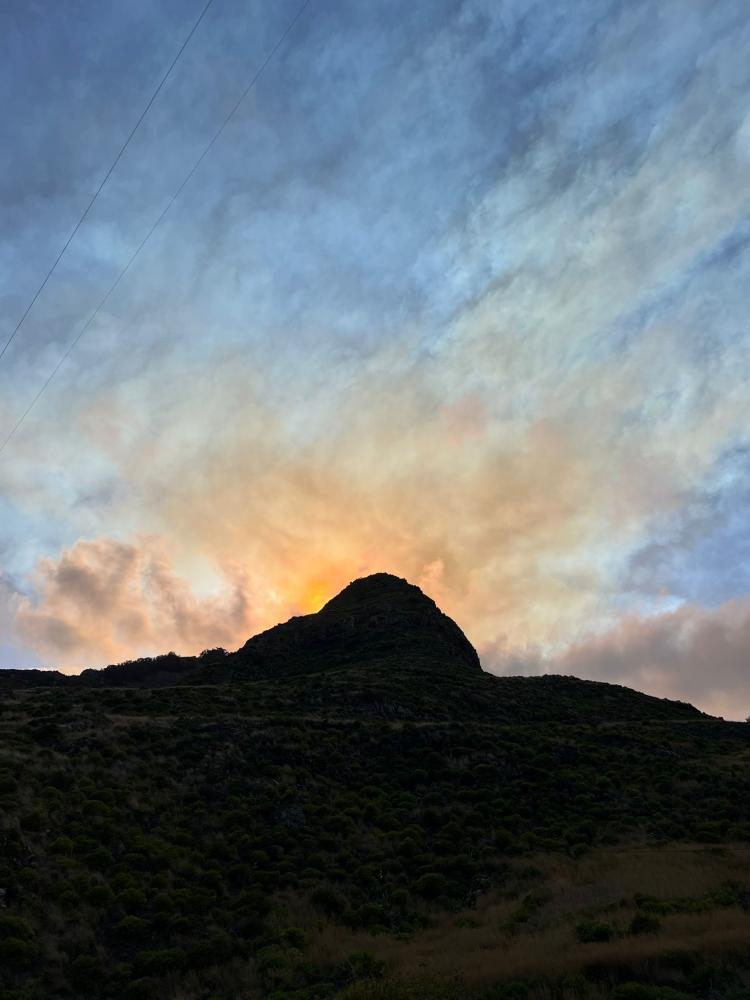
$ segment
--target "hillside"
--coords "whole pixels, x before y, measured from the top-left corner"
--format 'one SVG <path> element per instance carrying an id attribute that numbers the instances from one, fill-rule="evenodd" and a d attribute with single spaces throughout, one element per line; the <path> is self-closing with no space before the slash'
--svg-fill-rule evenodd
<path id="1" fill-rule="evenodd" d="M 118 664 L 70 678 L 55 671 L 0 671 L 0 689 L 49 686 L 150 688 L 238 683 L 248 685 L 259 712 L 324 709 L 327 715 L 404 719 L 477 720 L 509 722 L 600 719 L 694 719 L 703 714 L 685 703 L 648 696 L 623 687 L 569 677 L 499 677 L 483 672 L 476 652 L 458 625 L 449 618 L 419 588 L 391 574 L 379 573 L 353 582 L 315 614 L 299 616 L 251 638 L 238 651 L 209 650 L 197 658 L 172 654 Z"/>
<path id="2" fill-rule="evenodd" d="M 711 719 L 684 704 L 649 698 L 626 689 L 563 677 L 497 678 L 483 672 L 467 639 L 416 587 L 380 576 L 353 583 L 319 612 L 267 631 L 228 655 L 146 661 L 34 686 L 33 671 L 5 684 L 0 712 L 0 1000 L 262 1000 L 647 1000 L 740 1000 L 747 997 L 750 929 L 750 726 Z"/>

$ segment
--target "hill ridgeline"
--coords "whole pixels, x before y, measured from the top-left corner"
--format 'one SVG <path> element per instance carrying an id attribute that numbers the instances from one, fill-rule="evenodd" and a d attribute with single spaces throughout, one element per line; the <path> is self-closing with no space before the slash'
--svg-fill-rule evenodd
<path id="1" fill-rule="evenodd" d="M 300 711 L 359 718 L 486 720 L 507 722 L 699 719 L 703 714 L 689 704 L 648 696 L 620 686 L 551 675 L 532 677 L 499 677 L 483 671 L 476 651 L 458 625 L 415 585 L 389 573 L 378 573 L 353 581 L 316 613 L 294 617 L 249 639 L 238 651 L 208 650 L 198 656 L 180 656 L 174 653 L 139 659 L 71 676 L 45 670 L 0 670 L 0 689 L 60 686 L 68 688 L 128 688 L 199 687 L 233 684 L 251 685 L 258 711 Z"/>

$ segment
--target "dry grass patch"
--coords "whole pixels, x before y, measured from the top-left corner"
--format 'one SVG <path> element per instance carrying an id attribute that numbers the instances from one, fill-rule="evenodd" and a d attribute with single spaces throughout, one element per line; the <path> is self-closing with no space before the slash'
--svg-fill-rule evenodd
<path id="1" fill-rule="evenodd" d="M 747 946 L 750 941 L 750 916 L 738 910 L 722 910 L 704 914 L 678 915 L 665 919 L 662 931 L 654 936 L 624 937 L 605 943 L 583 944 L 575 939 L 570 927 L 557 926 L 544 931 L 509 937 L 486 926 L 478 928 L 457 928 L 445 922 L 407 940 L 361 934 L 350 934 L 337 928 L 327 928 L 313 943 L 311 955 L 315 961 L 341 960 L 347 954 L 366 950 L 387 963 L 392 972 L 408 977 L 429 973 L 438 976 L 461 974 L 467 982 L 485 982 L 518 978 L 554 977 L 579 971 L 592 963 L 611 964 L 635 964 L 673 952 L 698 952 L 705 955 Z"/>
<path id="2" fill-rule="evenodd" d="M 543 900 L 530 920 L 510 931 L 513 915 L 518 912 L 524 895 L 514 899 L 486 896 L 475 909 L 458 914 L 440 914 L 431 928 L 405 938 L 356 932 L 326 923 L 313 932 L 309 957 L 316 962 L 337 962 L 353 952 L 366 951 L 387 962 L 393 972 L 405 976 L 461 974 L 468 982 L 551 976 L 579 971 L 592 962 L 608 964 L 641 962 L 674 951 L 696 951 L 707 954 L 750 944 L 750 914 L 737 908 L 717 908 L 707 912 L 664 916 L 658 933 L 635 936 L 625 933 L 636 911 L 631 900 L 639 892 L 665 901 L 688 897 L 702 898 L 728 880 L 747 880 L 747 855 L 731 847 L 718 851 L 698 847 L 681 849 L 661 848 L 595 852 L 577 861 L 558 856 L 539 856 L 532 860 L 541 874 L 531 890 Z M 584 944 L 577 940 L 574 925 L 585 916 L 613 924 L 618 935 L 610 941 Z"/>
<path id="3" fill-rule="evenodd" d="M 750 854 L 742 845 L 728 846 L 716 849 L 698 845 L 686 845 L 680 847 L 619 849 L 594 851 L 577 861 L 560 856 L 542 856 L 534 859 L 534 864 L 542 872 L 545 889 L 550 892 L 551 898 L 542 911 L 543 918 L 547 921 L 576 916 L 583 912 L 606 909 L 630 900 L 639 892 L 663 900 L 703 896 L 727 881 L 747 879 Z"/>

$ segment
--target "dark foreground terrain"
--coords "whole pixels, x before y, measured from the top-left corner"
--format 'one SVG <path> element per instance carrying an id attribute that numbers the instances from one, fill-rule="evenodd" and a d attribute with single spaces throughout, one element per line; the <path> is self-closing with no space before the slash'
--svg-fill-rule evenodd
<path id="1" fill-rule="evenodd" d="M 139 661 L 69 679 L 50 673 L 0 671 L 0 1000 L 63 998 L 207 1000 L 272 997 L 300 1000 L 557 1000 L 740 1000 L 750 995 L 750 726 L 713 720 L 685 704 L 654 699 L 622 688 L 564 678 L 495 678 L 483 673 L 465 636 L 418 589 L 381 574 L 353 584 L 317 615 L 299 618 L 251 640 L 238 652 Z"/>

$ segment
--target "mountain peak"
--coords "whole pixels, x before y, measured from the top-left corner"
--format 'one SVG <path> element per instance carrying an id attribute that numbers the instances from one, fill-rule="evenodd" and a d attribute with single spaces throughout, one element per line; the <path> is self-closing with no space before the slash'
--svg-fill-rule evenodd
<path id="1" fill-rule="evenodd" d="M 388 663 L 388 669 L 400 672 L 416 669 L 482 671 L 476 651 L 456 623 L 441 611 L 416 585 L 389 573 L 377 573 L 353 581 L 316 613 L 294 618 L 250 639 L 234 656 L 250 674 L 279 676 Z"/>
<path id="2" fill-rule="evenodd" d="M 355 580 L 350 583 L 334 597 L 327 602 L 319 613 L 339 612 L 363 608 L 377 604 L 387 606 L 393 604 L 410 605 L 427 604 L 432 610 L 437 610 L 435 602 L 422 592 L 420 588 L 405 579 L 386 572 L 379 572 Z"/>

